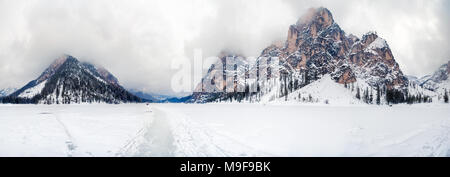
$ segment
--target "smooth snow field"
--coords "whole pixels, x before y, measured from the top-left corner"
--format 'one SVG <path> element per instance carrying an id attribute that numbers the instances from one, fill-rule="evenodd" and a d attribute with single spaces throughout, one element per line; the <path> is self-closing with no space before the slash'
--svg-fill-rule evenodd
<path id="1" fill-rule="evenodd" d="M 149 104 L 132 104 L 110 105 L 103 104 L 83 105 L 0 105 L 0 156 L 354 156 L 450 156 L 450 105 L 436 104 L 381 106 L 352 105 L 346 106 L 281 104 L 277 105 L 251 104 Z"/>

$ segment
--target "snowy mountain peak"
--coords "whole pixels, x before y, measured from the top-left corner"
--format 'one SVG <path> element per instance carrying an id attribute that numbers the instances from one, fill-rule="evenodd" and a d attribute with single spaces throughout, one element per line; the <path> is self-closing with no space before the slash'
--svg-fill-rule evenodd
<path id="1" fill-rule="evenodd" d="M 379 37 L 376 31 L 370 31 L 366 33 L 362 36 L 362 42 L 367 45 L 368 44 L 372 43 L 376 39 Z"/>
<path id="2" fill-rule="evenodd" d="M 378 36 L 376 32 L 372 31 L 373 32 L 369 32 L 364 35 L 363 36 L 361 42 L 363 46 L 366 50 L 366 52 L 369 51 L 377 49 L 389 48 L 389 47 L 386 40 Z"/>
<path id="3" fill-rule="evenodd" d="M 53 75 L 59 68 L 61 65 L 65 63 L 68 58 L 70 58 L 72 57 L 68 55 L 64 55 L 56 59 L 55 60 L 38 78 L 39 79 L 36 79 L 38 83 L 39 83 L 47 79 Z"/>
<path id="4" fill-rule="evenodd" d="M 440 82 L 448 79 L 449 73 L 449 65 L 447 64 L 442 65 L 435 73 L 434 73 L 430 79 L 431 79 L 436 82 Z"/>
<path id="5" fill-rule="evenodd" d="M 271 45 L 263 50 L 260 56 L 254 63 L 244 63 L 234 68 L 241 68 L 248 69 L 243 73 L 258 73 L 256 78 L 239 77 L 233 81 L 239 86 L 245 88 L 257 87 L 256 93 L 237 93 L 208 94 L 202 94 L 203 90 L 201 84 L 197 88 L 193 96 L 194 102 L 205 102 L 205 100 L 213 101 L 227 99 L 233 97 L 240 100 L 244 97 L 258 97 L 258 99 L 245 98 L 251 100 L 258 100 L 263 95 L 278 91 L 275 95 L 278 97 L 286 95 L 307 85 L 327 75 L 333 80 L 338 83 L 344 85 L 355 83 L 365 83 L 363 85 L 372 89 L 379 87 L 385 88 L 385 90 L 399 90 L 404 93 L 408 85 L 408 79 L 404 76 L 387 43 L 384 39 L 378 36 L 376 32 L 370 32 L 364 35 L 361 40 L 357 37 L 353 35 L 347 35 L 334 20 L 332 13 L 327 9 L 322 7 L 311 9 L 297 21 L 297 23 L 289 27 L 287 38 L 283 47 L 275 45 Z M 223 87 L 224 79 L 221 77 L 212 77 L 210 72 L 203 78 L 207 80 L 212 80 L 222 79 L 222 82 L 214 82 L 216 87 Z M 271 67 L 277 67 L 278 73 L 272 73 Z M 260 74 L 266 74 L 266 79 L 260 79 Z M 279 60 L 275 65 L 268 62 Z"/>
<path id="6" fill-rule="evenodd" d="M 333 17 L 331 13 L 328 9 L 323 7 L 318 7 L 320 8 L 310 8 L 307 12 L 307 13 L 302 16 L 297 22 L 296 25 L 299 27 L 301 27 L 305 25 L 310 25 L 315 23 L 316 24 L 323 28 L 329 27 L 330 25 L 334 23 L 334 21 Z"/>
<path id="7" fill-rule="evenodd" d="M 434 91 L 442 92 L 446 90 L 450 90 L 450 79 L 448 79 L 450 76 L 450 61 L 446 64 L 441 65 L 437 71 L 436 71 L 431 75 L 424 77 L 421 80 L 420 85 L 429 90 Z"/>
<path id="8" fill-rule="evenodd" d="M 228 74 L 233 75 L 239 73 L 243 73 L 248 72 L 248 62 L 244 56 L 237 54 L 229 52 L 221 52 L 219 55 L 219 60 L 212 64 L 203 79 L 204 82 L 198 84 L 193 92 L 204 92 L 206 91 L 211 92 L 215 92 L 218 90 L 224 90 L 228 88 L 237 87 L 237 83 L 234 82 L 229 78 L 224 77 Z M 230 87 L 231 83 L 234 86 Z"/>
<path id="9" fill-rule="evenodd" d="M 3 99 L 3 102 L 18 103 L 30 103 L 61 104 L 103 102 L 110 103 L 133 102 L 140 102 L 140 99 L 127 91 L 121 86 L 120 86 L 118 81 L 112 74 L 102 67 L 98 67 L 86 62 L 79 62 L 76 58 L 69 55 L 65 55 L 57 59 L 35 80 L 31 81 L 26 85 L 9 96 Z"/>

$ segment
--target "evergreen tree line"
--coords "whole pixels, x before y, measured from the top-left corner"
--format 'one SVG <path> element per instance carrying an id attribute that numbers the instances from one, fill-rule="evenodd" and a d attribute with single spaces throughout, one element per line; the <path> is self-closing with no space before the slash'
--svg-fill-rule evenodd
<path id="1" fill-rule="evenodd" d="M 251 102 L 259 102 L 262 95 L 260 83 L 265 81 L 261 81 L 260 74 L 260 64 L 258 59 L 256 65 L 256 83 L 249 84 L 247 81 L 249 78 L 249 67 L 247 64 L 245 67 L 245 77 L 244 85 L 245 89 L 244 92 L 239 92 L 225 93 L 227 92 L 212 94 L 214 93 L 205 93 L 209 98 L 203 102 L 217 102 L 228 101 L 230 102 L 235 101 L 240 102 L 244 100 Z M 320 78 L 318 72 L 313 70 L 307 69 L 300 71 L 299 76 L 294 76 L 293 73 L 285 70 L 279 70 L 279 97 L 285 97 L 286 101 L 289 94 L 299 89 Z M 269 80 L 272 76 L 272 70 L 268 66 L 266 71 L 268 75 L 267 80 Z M 234 83 L 237 84 L 237 77 L 235 74 L 234 78 Z M 250 88 L 256 88 L 256 92 L 250 90 Z M 235 65 L 234 70 L 236 74 L 237 67 Z M 269 65 L 269 59 L 267 62 Z M 279 64 L 282 65 L 282 63 Z"/>
<path id="2" fill-rule="evenodd" d="M 319 78 L 317 74 L 317 72 L 311 72 L 307 70 L 301 71 L 301 72 L 299 76 L 295 76 L 291 73 L 286 71 L 280 71 L 280 79 L 279 77 L 280 85 L 280 94 L 279 92 L 280 97 L 285 97 L 286 102 L 288 98 L 287 98 L 289 94 L 307 85 L 313 81 L 318 80 Z M 313 100 L 311 99 L 307 99 L 304 101 L 313 102 Z"/>
<path id="3" fill-rule="evenodd" d="M 28 98 L 24 98 L 12 96 L 7 96 L 0 99 L 1 104 L 2 103 L 20 104 L 37 104 L 39 100 L 35 97 L 30 99 Z"/>
<path id="4" fill-rule="evenodd" d="M 419 103 L 430 103 L 432 102 L 432 98 L 428 96 L 420 94 L 416 95 L 408 95 L 406 99 L 406 103 L 410 104 Z"/>
<path id="5" fill-rule="evenodd" d="M 393 88 L 387 88 L 386 85 L 381 86 L 376 84 L 375 88 L 370 87 L 362 88 L 358 86 L 355 87 L 353 83 L 348 84 L 344 82 L 344 87 L 351 90 L 352 92 L 356 91 L 356 98 L 363 101 L 364 103 L 382 105 L 382 100 L 387 104 L 395 104 L 406 103 L 410 104 L 421 103 L 430 103 L 433 101 L 431 97 L 420 93 L 418 94 L 409 94 L 407 89 L 401 90 Z M 300 71 L 300 76 L 293 76 L 294 73 L 283 70 L 279 70 L 279 98 L 284 97 L 287 102 L 288 98 L 288 95 L 293 92 L 305 86 L 314 81 L 319 79 L 318 73 L 313 70 L 307 70 Z M 245 92 L 240 92 L 224 93 L 213 94 L 214 96 L 206 102 L 217 101 L 227 101 L 231 102 L 235 101 L 240 102 L 244 100 L 251 102 L 258 102 L 261 97 L 260 79 L 259 77 L 260 73 L 257 71 L 257 78 L 256 82 L 249 85 L 247 81 L 248 77 L 248 66 L 246 66 L 245 85 Z M 310 95 L 306 98 L 302 98 L 299 93 L 298 99 L 305 102 L 312 102 L 316 101 Z M 444 100 L 447 104 L 449 101 L 449 94 L 446 89 L 444 96 Z M 267 74 L 272 75 L 270 67 L 268 67 Z M 256 88 L 256 92 L 251 92 L 250 88 Z M 236 75 L 234 78 L 235 84 L 237 84 Z M 257 70 L 259 71 L 259 63 L 257 63 Z M 414 88 L 417 88 L 417 85 L 410 85 Z"/>
<path id="6" fill-rule="evenodd" d="M 364 89 L 360 89 L 358 85 L 356 88 L 356 93 L 355 97 L 360 100 L 361 100 L 365 103 L 370 104 L 381 104 L 381 94 L 382 94 L 380 89 L 378 86 L 376 87 L 375 96 L 372 89 L 368 90 L 370 89 L 367 87 Z M 344 84 L 344 88 L 345 87 L 348 89 L 354 90 L 354 88 L 353 83 L 350 88 L 347 84 Z M 362 91 L 362 95 L 361 93 Z"/>
<path id="7" fill-rule="evenodd" d="M 360 100 L 368 104 L 375 104 L 380 105 L 381 103 L 381 98 L 384 97 L 385 102 L 388 104 L 395 104 L 406 103 L 410 104 L 419 103 L 431 103 L 433 99 L 429 96 L 418 93 L 417 95 L 409 94 L 407 90 L 389 89 L 385 86 L 381 87 L 378 84 L 375 88 L 375 92 L 367 87 L 364 89 L 360 89 L 358 85 L 356 88 L 356 93 L 355 97 Z M 346 89 L 351 87 L 348 87 L 346 83 L 345 85 Z M 351 89 L 353 90 L 353 85 L 352 83 Z"/>

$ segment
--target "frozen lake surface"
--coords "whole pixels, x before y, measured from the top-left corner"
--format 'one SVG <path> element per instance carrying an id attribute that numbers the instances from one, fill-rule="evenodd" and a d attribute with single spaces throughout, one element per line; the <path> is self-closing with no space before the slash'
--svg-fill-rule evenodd
<path id="1" fill-rule="evenodd" d="M 397 105 L 392 107 L 361 105 L 337 106 L 327 105 L 265 104 L 149 104 L 132 104 L 110 105 L 104 104 L 82 105 L 0 105 L 0 156 L 450 156 L 450 105 L 439 104 Z"/>

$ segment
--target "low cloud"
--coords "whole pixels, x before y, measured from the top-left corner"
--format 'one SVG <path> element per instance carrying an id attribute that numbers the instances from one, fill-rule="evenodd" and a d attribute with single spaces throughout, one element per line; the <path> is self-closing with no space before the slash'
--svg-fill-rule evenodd
<path id="1" fill-rule="evenodd" d="M 0 88 L 11 87 L 20 87 L 37 76 L 59 55 L 70 54 L 84 61 L 88 61 L 103 66 L 116 75 L 125 87 L 166 94 L 175 94 L 171 91 L 170 80 L 176 70 L 171 69 L 172 61 L 186 58 L 193 58 L 193 49 L 202 49 L 204 57 L 217 55 L 222 50 L 233 51 L 248 56 L 258 56 L 262 49 L 276 41 L 282 41 L 286 38 L 289 25 L 295 23 L 299 17 L 311 7 L 323 6 L 329 8 L 338 24 L 347 32 L 360 36 L 369 31 L 377 31 L 379 35 L 387 40 L 403 70 L 406 74 L 423 75 L 431 72 L 450 59 L 449 42 L 449 1 L 441 0 L 408 0 L 390 1 L 348 0 L 344 1 L 252 0 L 153 0 L 149 1 L 139 0 L 126 1 L 122 0 L 20 0 L 14 1 L 0 0 L 0 65 Z"/>

